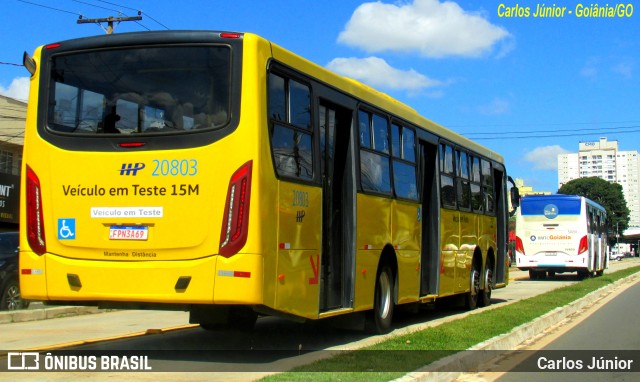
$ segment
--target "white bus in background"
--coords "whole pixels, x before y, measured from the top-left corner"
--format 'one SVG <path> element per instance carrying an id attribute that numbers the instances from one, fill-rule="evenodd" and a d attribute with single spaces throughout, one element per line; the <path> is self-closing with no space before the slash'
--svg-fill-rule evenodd
<path id="1" fill-rule="evenodd" d="M 531 279 L 544 279 L 548 274 L 551 278 L 557 273 L 576 272 L 579 278 L 603 274 L 608 265 L 606 227 L 606 209 L 597 203 L 582 196 L 555 194 L 557 195 L 539 195 L 523 196 L 516 217 L 516 266 L 521 270 L 528 270 Z"/>

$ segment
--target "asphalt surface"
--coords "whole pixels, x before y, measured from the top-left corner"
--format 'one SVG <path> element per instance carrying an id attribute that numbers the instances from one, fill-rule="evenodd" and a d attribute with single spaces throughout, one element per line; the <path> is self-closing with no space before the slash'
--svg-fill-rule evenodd
<path id="1" fill-rule="evenodd" d="M 123 337 L 150 334 L 188 326 L 188 312 L 144 311 L 104 311 L 88 307 L 50 307 L 38 302 L 32 302 L 30 309 L 18 311 L 0 312 L 0 351 L 40 349 L 41 350 L 62 345 L 76 345 Z M 512 349 L 519 343 L 570 315 L 574 314 L 592 303 L 607 291 L 599 291 L 563 308 L 559 308 L 533 322 L 516 329 L 512 332 L 478 345 L 476 349 Z M 452 380 L 457 377 L 449 372 L 443 373 L 437 369 L 443 365 L 439 363 L 422 370 L 407 374 L 401 381 Z M 498 296 L 507 296 L 518 289 L 532 289 L 534 281 L 528 279 L 528 274 L 511 267 L 511 284 L 506 288 L 495 292 L 509 292 L 504 295 L 494 294 L 494 298 L 501 298 L 505 302 L 510 302 L 511 298 Z M 640 265 L 640 259 L 633 258 L 613 263 L 608 272 L 633 266 Z M 95 314 L 108 314 L 110 325 L 95 325 Z M 637 281 L 640 276 L 636 275 L 606 288 L 614 289 Z M 457 359 L 444 359 L 443 363 L 461 362 Z M 558 287 L 563 285 L 562 280 L 557 280 Z M 52 318 L 69 317 L 62 320 Z M 504 306 L 500 303 L 493 306 Z"/>

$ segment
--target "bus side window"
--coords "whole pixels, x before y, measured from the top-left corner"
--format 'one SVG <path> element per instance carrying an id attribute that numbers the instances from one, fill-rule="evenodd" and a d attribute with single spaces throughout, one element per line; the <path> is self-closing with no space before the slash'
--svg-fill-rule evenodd
<path id="1" fill-rule="evenodd" d="M 366 148 L 372 148 L 371 139 L 371 134 L 370 117 L 369 113 L 363 111 L 359 111 L 359 126 L 360 146 Z"/>
<path id="2" fill-rule="evenodd" d="M 469 177 L 468 156 L 466 152 L 460 150 L 456 150 L 457 166 L 457 201 L 459 209 L 468 210 L 471 208 L 471 195 Z"/>
<path id="3" fill-rule="evenodd" d="M 310 104 L 310 90 L 308 86 L 294 80 L 270 73 L 269 78 L 269 88 L 268 111 L 271 123 L 271 143 L 276 171 L 279 175 L 307 180 L 311 180 L 313 176 L 313 153 Z"/>
<path id="4" fill-rule="evenodd" d="M 494 186 L 492 172 L 491 163 L 485 160 L 481 160 L 482 183 L 485 202 L 485 212 L 488 214 L 494 214 L 495 210 L 494 193 Z"/>
<path id="5" fill-rule="evenodd" d="M 440 144 L 440 162 L 441 194 L 442 206 L 450 208 L 456 208 L 456 196 L 454 183 L 455 173 L 453 149 L 450 145 L 444 144 Z"/>
<path id="6" fill-rule="evenodd" d="M 470 156 L 470 163 L 471 167 L 470 171 L 471 179 L 471 187 L 470 185 L 471 196 L 472 210 L 475 212 L 482 212 L 483 208 L 483 200 L 481 184 L 480 167 L 480 159 L 474 156 Z"/>
<path id="7" fill-rule="evenodd" d="M 268 111 L 270 119 L 278 121 L 286 121 L 286 107 L 285 103 L 286 99 L 285 86 L 285 79 L 272 73 L 269 76 L 269 111 Z"/>
<path id="8" fill-rule="evenodd" d="M 392 154 L 394 187 L 396 196 L 407 199 L 416 200 L 418 197 L 416 175 L 415 154 L 415 132 L 408 128 L 398 125 L 400 124 L 392 123 Z"/>
<path id="9" fill-rule="evenodd" d="M 368 191 L 387 194 L 391 194 L 391 189 L 389 147 L 389 129 L 387 120 L 382 116 L 364 111 L 360 110 L 359 115 L 360 139 L 360 165 L 361 185 L 364 191 Z M 374 133 L 370 134 L 373 127 Z M 370 142 L 373 137 L 373 144 Z"/>

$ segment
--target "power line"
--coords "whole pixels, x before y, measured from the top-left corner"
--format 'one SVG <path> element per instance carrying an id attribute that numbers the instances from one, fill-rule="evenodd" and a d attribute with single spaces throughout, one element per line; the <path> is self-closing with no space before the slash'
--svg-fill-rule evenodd
<path id="1" fill-rule="evenodd" d="M 536 134 L 536 132 L 533 132 L 528 135 L 514 136 L 509 137 L 509 136 L 484 137 L 480 137 L 472 138 L 474 140 L 499 140 L 522 139 L 545 138 L 569 137 L 573 136 L 596 135 L 602 135 L 602 132 L 592 132 L 594 133 L 583 132 L 567 134 L 538 135 L 530 135 L 532 134 Z M 610 134 L 622 134 L 635 133 L 640 132 L 640 129 L 636 130 L 620 131 L 613 131 L 607 132 Z M 634 128 L 640 128 L 640 126 L 634 126 Z"/>
<path id="2" fill-rule="evenodd" d="M 111 2 L 100 0 L 95 0 L 103 3 L 126 9 L 136 11 L 139 16 L 144 15 L 168 30 L 169 28 L 149 15 L 148 13 L 142 11 L 142 10 L 129 7 L 118 4 Z M 120 10 L 116 10 L 109 8 L 99 6 L 94 4 L 79 0 L 73 0 L 73 1 L 95 7 L 120 13 L 126 16 L 126 14 Z M 141 23 L 136 21 L 136 23 L 145 29 L 150 31 L 150 29 Z"/>
<path id="3" fill-rule="evenodd" d="M 525 132 L 524 133 L 536 134 L 540 133 L 551 132 L 579 132 L 596 131 L 600 131 L 624 129 L 636 129 L 640 126 L 619 126 L 615 127 L 604 127 L 594 128 L 572 129 L 565 129 L 543 130 L 536 130 Z M 492 132 L 477 132 L 465 134 L 463 135 L 467 136 L 488 135 L 498 135 L 502 136 L 504 135 L 523 134 L 523 131 L 505 131 L 500 133 Z M 480 137 L 476 137 L 475 139 L 480 139 Z"/>
<path id="4" fill-rule="evenodd" d="M 138 12 L 140 12 L 140 10 L 125 6 L 110 2 L 102 0 L 95 0 L 97 1 L 111 5 L 116 6 L 120 8 L 123 8 L 131 10 Z"/>
<path id="5" fill-rule="evenodd" d="M 67 13 L 75 15 L 82 17 L 82 15 L 78 13 L 65 10 L 53 7 L 40 4 L 24 0 L 17 0 L 17 1 L 33 5 L 38 6 L 52 10 L 56 10 L 55 11 Z"/>
<path id="6" fill-rule="evenodd" d="M 469 125 L 465 124 L 463 125 L 447 124 L 448 127 L 454 127 L 458 128 L 465 127 L 471 127 L 475 128 L 480 127 L 502 127 L 525 126 L 558 126 L 581 125 L 608 124 L 636 123 L 640 122 L 633 120 L 631 121 L 611 121 L 589 122 L 568 122 L 546 123 L 534 123 L 530 122 L 520 123 L 513 123 L 491 124 L 475 124 Z"/>
<path id="7" fill-rule="evenodd" d="M 24 66 L 21 64 L 12 63 L 8 62 L 4 62 L 0 61 L 0 64 L 3 65 L 7 65 L 20 67 Z"/>
<path id="8" fill-rule="evenodd" d="M 158 21 L 154 18 L 149 15 L 148 13 L 140 11 L 143 12 L 141 13 L 148 17 L 153 21 L 157 23 L 163 27 L 168 30 L 170 30 L 170 28 Z"/>
<path id="9" fill-rule="evenodd" d="M 121 14 L 123 14 L 121 11 L 108 8 L 100 6 L 90 3 L 84 1 L 76 0 L 71 0 L 78 3 L 87 5 L 102 9 L 107 10 Z"/>

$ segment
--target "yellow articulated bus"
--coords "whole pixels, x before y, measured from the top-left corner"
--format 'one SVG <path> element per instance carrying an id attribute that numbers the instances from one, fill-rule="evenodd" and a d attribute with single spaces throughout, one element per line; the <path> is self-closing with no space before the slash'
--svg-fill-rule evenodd
<path id="1" fill-rule="evenodd" d="M 61 304 L 190 310 L 190 321 L 207 329 L 226 324 L 251 328 L 258 315 L 278 315 L 295 319 L 312 320 L 359 312 L 376 332 L 389 331 L 395 305 L 433 302 L 439 297 L 464 294 L 468 308 L 489 304 L 492 290 L 507 285 L 507 176 L 501 156 L 430 121 L 386 95 L 324 69 L 256 35 L 245 33 L 190 31 L 164 31 L 97 36 L 44 45 L 23 59 L 31 77 L 22 173 L 20 266 L 23 297 Z"/>

